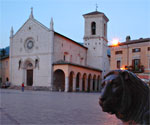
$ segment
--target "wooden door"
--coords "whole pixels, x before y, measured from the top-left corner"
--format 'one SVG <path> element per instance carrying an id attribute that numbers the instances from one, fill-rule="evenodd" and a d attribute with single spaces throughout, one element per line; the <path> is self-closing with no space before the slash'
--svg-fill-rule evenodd
<path id="1" fill-rule="evenodd" d="M 28 86 L 32 86 L 33 84 L 33 70 L 31 69 L 32 70 L 27 70 L 27 84 Z"/>

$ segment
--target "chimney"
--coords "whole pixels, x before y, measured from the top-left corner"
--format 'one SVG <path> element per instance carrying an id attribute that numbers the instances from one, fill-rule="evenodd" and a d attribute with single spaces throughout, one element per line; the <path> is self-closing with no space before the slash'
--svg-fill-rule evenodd
<path id="1" fill-rule="evenodd" d="M 131 39 L 131 37 L 130 36 L 126 36 L 126 42 L 130 41 Z"/>

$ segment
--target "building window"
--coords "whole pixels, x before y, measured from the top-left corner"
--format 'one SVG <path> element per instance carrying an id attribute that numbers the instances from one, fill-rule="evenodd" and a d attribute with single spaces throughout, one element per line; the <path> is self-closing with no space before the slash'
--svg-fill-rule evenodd
<path id="1" fill-rule="evenodd" d="M 147 50 L 150 51 L 150 47 L 149 46 Z"/>
<path id="2" fill-rule="evenodd" d="M 132 49 L 132 52 L 140 52 L 141 50 L 141 48 L 136 48 Z"/>
<path id="3" fill-rule="evenodd" d="M 104 36 L 106 36 L 106 24 L 104 24 Z"/>
<path id="4" fill-rule="evenodd" d="M 137 71 L 139 70 L 140 64 L 140 59 L 136 59 L 132 60 L 132 65 L 134 70 Z"/>
<path id="5" fill-rule="evenodd" d="M 97 23 L 93 22 L 91 24 L 91 31 L 92 35 L 96 35 L 96 24 Z"/>
<path id="6" fill-rule="evenodd" d="M 121 65 L 121 61 L 119 60 L 117 60 L 117 68 L 120 69 Z"/>
<path id="7" fill-rule="evenodd" d="M 118 54 L 122 54 L 124 52 L 120 51 L 116 51 L 115 54 L 117 55 Z"/>
<path id="8" fill-rule="evenodd" d="M 64 62 L 66 58 L 66 57 L 64 54 Z"/>
<path id="9" fill-rule="evenodd" d="M 72 62 L 72 54 L 70 57 L 70 62 Z"/>

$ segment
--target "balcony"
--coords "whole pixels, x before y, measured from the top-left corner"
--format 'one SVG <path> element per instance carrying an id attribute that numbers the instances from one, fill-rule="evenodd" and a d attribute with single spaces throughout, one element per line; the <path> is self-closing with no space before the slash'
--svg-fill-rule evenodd
<path id="1" fill-rule="evenodd" d="M 125 66 L 125 69 L 130 71 L 134 73 L 143 73 L 144 71 L 144 66 L 142 65 L 138 66 Z"/>

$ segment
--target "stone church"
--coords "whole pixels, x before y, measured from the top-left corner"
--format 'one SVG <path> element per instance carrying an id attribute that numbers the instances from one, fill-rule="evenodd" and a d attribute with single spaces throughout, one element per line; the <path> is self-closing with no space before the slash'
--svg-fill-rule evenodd
<path id="1" fill-rule="evenodd" d="M 9 60 L 10 65 L 9 69 L 10 71 L 10 82 L 15 86 L 20 86 L 23 82 L 27 86 L 31 86 L 35 88 L 42 87 L 46 87 L 51 90 L 62 91 L 86 91 L 91 92 L 100 90 L 100 84 L 103 74 L 107 73 L 109 69 L 109 59 L 107 55 L 108 46 L 107 45 L 107 22 L 109 21 L 105 14 L 97 11 L 85 14 L 83 16 L 85 20 L 84 38 L 84 44 L 80 44 L 73 40 L 59 33 L 54 30 L 54 24 L 53 19 L 51 19 L 49 28 L 45 26 L 35 19 L 33 15 L 33 9 L 31 9 L 31 13 L 28 19 L 18 31 L 14 34 L 13 28 L 11 28 L 10 37 L 10 47 Z"/>

